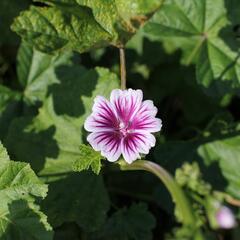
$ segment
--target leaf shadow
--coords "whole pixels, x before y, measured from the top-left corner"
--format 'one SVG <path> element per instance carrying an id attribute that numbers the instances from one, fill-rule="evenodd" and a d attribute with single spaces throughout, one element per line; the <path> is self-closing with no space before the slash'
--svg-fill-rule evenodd
<path id="1" fill-rule="evenodd" d="M 238 76 L 230 78 L 227 74 L 231 74 L 238 75 L 238 71 L 233 68 L 237 67 L 235 66 L 240 64 L 240 46 L 236 39 L 236 37 L 233 30 L 233 26 L 232 25 L 228 25 L 219 32 L 219 36 L 229 48 L 233 51 L 235 56 L 232 60 L 219 75 L 218 78 L 214 79 L 212 83 L 211 83 L 209 87 L 210 89 L 217 85 L 218 85 L 218 89 L 222 89 L 222 90 L 225 94 L 229 92 L 235 92 L 240 90 L 240 86 Z M 230 81 L 224 81 L 224 79 L 228 80 L 232 80 Z M 228 57 L 227 55 L 226 53 L 226 57 Z"/>
<path id="2" fill-rule="evenodd" d="M 8 219 L 8 223 L 7 225 L 3 235 L 1 235 L 1 239 L 26 239 L 26 234 L 28 239 L 37 239 L 50 239 L 53 235 L 52 231 L 50 229 L 46 229 L 46 228 L 40 218 L 40 215 L 35 212 L 29 205 L 27 201 L 22 199 L 21 199 L 13 201 L 9 204 L 8 205 L 8 210 L 9 212 L 5 219 Z"/>
<path id="3" fill-rule="evenodd" d="M 224 0 L 225 10 L 226 8 L 226 13 L 228 21 L 228 24 L 220 30 L 219 35 L 219 36 L 228 46 L 231 50 L 239 53 L 240 42 L 236 39 L 238 39 L 239 29 L 240 20 L 239 19 L 239 9 L 240 5 L 238 0 Z"/>
<path id="4" fill-rule="evenodd" d="M 231 32 L 234 36 L 235 38 L 239 38 L 239 29 L 240 25 L 239 12 L 240 14 L 239 9 L 240 5 L 238 0 L 224 0 L 225 2 L 225 7 L 227 11 L 227 17 L 230 23 L 230 26 Z"/>
<path id="5" fill-rule="evenodd" d="M 67 223 L 74 222 L 78 224 L 78 226 L 88 232 L 96 231 L 105 221 L 107 213 L 109 209 L 109 200 L 108 195 L 105 188 L 103 180 L 101 176 L 96 175 L 90 171 L 85 171 L 78 173 L 70 173 L 64 177 L 60 177 L 56 181 L 49 183 L 49 191 L 47 196 L 42 202 L 42 208 L 47 215 L 48 215 L 49 221 L 53 227 L 60 227 L 62 224 Z"/>
<path id="6" fill-rule="evenodd" d="M 3 141 L 6 136 L 8 132 L 8 130 L 13 119 L 20 116 L 21 112 L 21 102 L 17 101 L 11 101 L 7 106 L 0 114 L 0 140 Z"/>
<path id="7" fill-rule="evenodd" d="M 89 97 L 92 95 L 92 91 L 94 90 L 97 83 L 98 75 L 97 70 L 91 70 L 89 71 L 83 67 L 77 66 L 60 66 L 56 68 L 55 72 L 59 81 L 59 82 L 49 87 L 48 92 L 48 96 L 51 95 L 53 99 L 54 110 L 57 115 L 67 115 L 73 117 L 78 117 L 84 114 L 85 112 L 82 99 L 84 96 Z"/>
<path id="8" fill-rule="evenodd" d="M 9 152 L 11 158 L 18 161 L 22 161 L 30 163 L 30 164 L 34 171 L 38 172 L 43 169 L 47 158 L 57 158 L 59 152 L 59 148 L 56 141 L 53 137 L 56 130 L 56 126 L 51 126 L 46 129 L 41 131 L 37 131 L 32 128 L 32 124 L 33 118 L 29 117 L 27 118 L 22 117 L 14 120 L 9 130 L 9 133 L 7 137 L 5 142 Z"/>
<path id="9" fill-rule="evenodd" d="M 228 94 L 239 94 L 240 92 L 240 86 L 237 82 L 236 84 L 232 81 L 223 81 L 222 78 L 216 78 L 218 79 L 213 79 L 210 84 L 206 87 L 202 85 L 200 85 L 200 86 L 202 90 L 206 95 L 211 97 L 217 101 L 221 101 L 224 96 Z M 225 69 L 222 75 L 227 73 L 226 72 L 230 69 Z M 233 67 L 232 63 L 231 62 L 231 67 Z"/>

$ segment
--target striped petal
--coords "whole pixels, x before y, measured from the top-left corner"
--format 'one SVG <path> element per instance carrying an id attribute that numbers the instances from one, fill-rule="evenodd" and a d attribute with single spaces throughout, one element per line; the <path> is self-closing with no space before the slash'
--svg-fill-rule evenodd
<path id="1" fill-rule="evenodd" d="M 110 131 L 105 131 L 107 132 L 95 132 L 88 135 L 87 140 L 96 152 L 97 151 L 101 151 L 102 156 L 106 157 L 108 160 L 112 162 L 117 161 L 121 154 L 121 141 L 122 141 L 118 133 Z"/>
<path id="2" fill-rule="evenodd" d="M 134 90 L 130 89 L 126 90 L 114 89 L 116 90 L 113 90 L 110 97 L 110 101 L 114 107 L 118 116 L 123 122 L 127 122 L 131 121 L 131 120 L 137 112 L 141 106 L 142 101 L 143 97 L 143 94 L 141 90 Z"/>
<path id="3" fill-rule="evenodd" d="M 94 104 L 92 110 L 92 114 L 87 118 L 85 122 L 84 127 L 87 131 L 92 132 L 112 131 L 118 127 L 118 119 L 116 115 L 115 111 L 110 102 L 103 97 L 99 96 L 97 96 L 94 101 Z"/>
<path id="4" fill-rule="evenodd" d="M 135 130 L 139 130 L 143 131 L 144 130 L 150 132 L 157 132 L 161 130 L 162 124 L 162 123 L 160 119 L 155 117 L 157 113 L 157 108 L 154 106 L 152 101 L 148 100 L 147 100 L 142 103 L 140 108 L 139 110 L 132 120 L 131 123 L 130 129 Z"/>
<path id="5" fill-rule="evenodd" d="M 140 157 L 139 153 L 146 154 L 148 154 L 151 147 L 155 146 L 156 140 L 154 136 L 152 134 L 145 131 L 138 131 L 140 132 L 136 132 L 129 134 L 123 139 L 121 149 L 124 159 L 130 164 L 137 159 L 141 158 Z"/>

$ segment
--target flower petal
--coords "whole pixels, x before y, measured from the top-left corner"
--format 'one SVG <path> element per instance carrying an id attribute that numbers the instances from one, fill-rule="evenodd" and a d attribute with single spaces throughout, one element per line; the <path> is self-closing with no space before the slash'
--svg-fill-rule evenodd
<path id="1" fill-rule="evenodd" d="M 94 101 L 94 104 L 92 110 L 93 111 L 91 115 L 87 118 L 85 122 L 84 127 L 87 131 L 91 132 L 110 131 L 114 129 L 118 126 L 118 120 L 115 112 L 113 107 L 111 103 L 103 97 L 99 96 L 97 96 Z"/>
<path id="2" fill-rule="evenodd" d="M 148 154 L 150 149 L 155 146 L 156 142 L 156 139 L 153 134 L 150 133 L 146 131 L 137 131 L 133 133 L 131 133 L 131 136 L 135 142 L 137 146 L 138 150 L 138 152 L 144 154 Z"/>
<path id="3" fill-rule="evenodd" d="M 134 90 L 130 89 L 126 90 L 114 89 L 116 90 L 113 90 L 110 97 L 110 101 L 113 105 L 115 109 L 118 116 L 122 121 L 127 122 L 131 121 L 131 120 L 139 109 L 143 98 L 143 94 L 141 90 Z"/>
<path id="4" fill-rule="evenodd" d="M 95 151 L 101 151 L 102 156 L 106 157 L 109 161 L 113 162 L 118 160 L 121 154 L 121 139 L 118 133 L 110 131 L 105 131 L 107 132 L 95 132 L 88 135 L 87 140 L 91 145 Z"/>
<path id="5" fill-rule="evenodd" d="M 155 146 L 156 140 L 154 136 L 150 133 L 145 131 L 138 131 L 140 132 L 136 132 L 129 134 L 123 139 L 122 144 L 122 151 L 123 157 L 129 164 L 136 160 L 140 158 L 140 153 L 144 154 L 148 154 L 151 147 Z"/>
<path id="6" fill-rule="evenodd" d="M 145 130 L 149 132 L 156 132 L 160 131 L 162 126 L 162 122 L 161 119 L 155 117 L 157 113 L 157 108 L 154 106 L 152 101 L 150 100 L 145 100 L 141 105 L 140 109 L 139 110 L 136 114 L 132 120 L 131 124 L 130 129 L 135 130 Z"/>

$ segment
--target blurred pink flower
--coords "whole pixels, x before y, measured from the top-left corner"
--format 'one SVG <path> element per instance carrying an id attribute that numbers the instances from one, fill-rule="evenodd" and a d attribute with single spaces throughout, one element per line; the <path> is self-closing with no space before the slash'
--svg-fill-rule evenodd
<path id="1" fill-rule="evenodd" d="M 226 229 L 230 229 L 236 226 L 236 221 L 234 215 L 231 210 L 227 207 L 226 206 L 222 206 L 218 211 L 216 216 L 217 222 L 220 228 Z"/>
<path id="2" fill-rule="evenodd" d="M 155 146 L 156 139 L 152 133 L 160 131 L 162 124 L 160 119 L 155 117 L 157 113 L 157 108 L 154 106 L 152 101 L 148 100 L 143 101 L 143 94 L 141 90 L 131 90 L 133 89 L 123 90 L 116 89 L 111 92 L 110 101 L 101 96 L 97 96 L 94 101 L 94 104 L 92 110 L 92 114 L 86 119 L 84 127 L 87 131 L 91 132 L 87 138 L 88 141 L 96 151 L 101 151 L 102 155 L 112 162 L 117 161 L 122 153 L 122 155 L 126 162 L 130 164 L 135 160 L 140 158 L 140 153 L 144 154 L 148 154 L 151 147 Z"/>

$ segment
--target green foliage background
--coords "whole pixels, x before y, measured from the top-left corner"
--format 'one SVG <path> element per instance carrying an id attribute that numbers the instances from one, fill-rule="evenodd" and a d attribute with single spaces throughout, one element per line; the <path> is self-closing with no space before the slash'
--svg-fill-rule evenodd
<path id="1" fill-rule="evenodd" d="M 127 86 L 136 89 L 143 89 L 145 99 L 152 99 L 159 110 L 158 115 L 163 120 L 163 129 L 157 136 L 157 145 L 146 158 L 160 164 L 173 174 L 187 195 L 198 219 L 197 226 L 203 231 L 204 239 L 211 240 L 225 239 L 240 240 L 239 227 L 229 231 L 220 231 L 213 220 L 216 213 L 213 209 L 214 203 L 229 204 L 240 200 L 240 63 L 239 54 L 240 22 L 240 2 L 236 0 L 164 0 L 116 0 L 48 0 L 34 1 L 0 0 L 0 139 L 3 144 L 0 148 L 0 239 L 79 240 L 132 240 L 171 239 L 178 240 L 197 239 L 189 226 L 181 226 L 179 216 L 167 191 L 154 177 L 142 172 L 120 172 L 118 167 L 105 161 L 86 144 L 87 134 L 82 125 L 91 111 L 93 100 L 97 94 L 108 97 L 112 89 L 119 88 L 119 58 L 118 47 L 126 46 L 127 74 Z M 235 216 L 239 217 L 239 206 L 230 206 Z"/>

